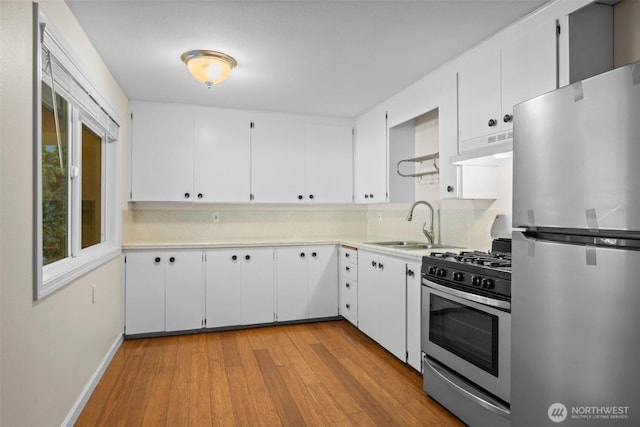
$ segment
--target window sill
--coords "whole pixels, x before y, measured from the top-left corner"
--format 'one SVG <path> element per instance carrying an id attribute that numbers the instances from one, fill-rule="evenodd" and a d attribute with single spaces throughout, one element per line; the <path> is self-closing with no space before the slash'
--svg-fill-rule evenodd
<path id="1" fill-rule="evenodd" d="M 121 247 L 107 244 L 85 250 L 75 258 L 70 258 L 59 261 L 49 266 L 43 267 L 43 282 L 41 287 L 35 292 L 35 299 L 39 300 L 72 282 L 82 276 L 116 258 L 121 255 Z"/>

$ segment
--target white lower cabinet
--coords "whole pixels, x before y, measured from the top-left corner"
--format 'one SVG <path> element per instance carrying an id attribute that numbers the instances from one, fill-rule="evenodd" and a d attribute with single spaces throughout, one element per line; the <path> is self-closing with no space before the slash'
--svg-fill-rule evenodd
<path id="1" fill-rule="evenodd" d="M 144 251 L 127 253 L 125 259 L 125 333 L 128 335 L 198 329 L 203 326 L 203 272 L 202 251 Z"/>
<path id="2" fill-rule="evenodd" d="M 235 248 L 231 249 L 210 250 L 206 252 L 206 324 L 207 328 L 266 323 L 274 322 L 274 253 L 272 248 Z"/>
<path id="3" fill-rule="evenodd" d="M 277 257 L 277 321 L 287 321 L 336 316 L 338 312 L 337 251 L 334 245 L 306 246 L 284 247 L 276 249 Z"/>
<path id="4" fill-rule="evenodd" d="M 421 261 L 407 261 L 406 280 L 407 303 L 406 314 L 407 354 L 406 362 L 411 366 L 418 371 L 422 372 L 421 345 Z"/>
<path id="5" fill-rule="evenodd" d="M 406 261 L 363 250 L 358 250 L 358 328 L 390 352 L 401 360 L 406 361 Z"/>

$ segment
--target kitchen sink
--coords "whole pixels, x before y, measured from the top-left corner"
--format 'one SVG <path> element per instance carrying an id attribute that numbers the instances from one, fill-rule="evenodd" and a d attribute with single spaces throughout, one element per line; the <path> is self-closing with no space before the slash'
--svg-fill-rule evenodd
<path id="1" fill-rule="evenodd" d="M 448 246 L 437 244 L 432 244 L 416 241 L 384 241 L 382 242 L 368 242 L 368 244 L 398 249 L 413 250 L 422 250 L 444 248 L 450 248 L 453 246 Z"/>

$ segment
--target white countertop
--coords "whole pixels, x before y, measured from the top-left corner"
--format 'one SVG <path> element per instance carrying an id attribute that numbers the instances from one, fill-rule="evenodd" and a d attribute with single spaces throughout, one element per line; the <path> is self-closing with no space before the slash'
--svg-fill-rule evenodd
<path id="1" fill-rule="evenodd" d="M 183 242 L 150 242 L 126 243 L 121 246 L 124 251 L 145 250 L 190 249 L 208 249 L 242 247 L 255 247 L 302 246 L 332 244 L 351 246 L 360 249 L 373 251 L 389 255 L 393 255 L 408 258 L 419 259 L 433 252 L 469 250 L 469 248 L 462 248 L 453 246 L 419 250 L 412 250 L 395 247 L 383 246 L 370 243 L 397 240 L 410 240 L 408 239 L 383 237 L 377 236 L 358 237 L 350 236 L 334 236 L 336 237 L 317 238 L 313 237 L 309 238 L 296 237 L 289 239 L 280 237 L 253 239 L 238 239 L 222 241 L 189 243 Z"/>

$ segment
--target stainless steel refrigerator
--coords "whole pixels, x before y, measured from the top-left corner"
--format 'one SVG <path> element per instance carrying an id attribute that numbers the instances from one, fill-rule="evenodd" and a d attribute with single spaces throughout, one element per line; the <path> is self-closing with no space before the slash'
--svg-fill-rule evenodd
<path id="1" fill-rule="evenodd" d="M 543 426 L 640 426 L 640 61 L 554 91 L 518 105 L 514 110 L 514 147 L 513 226 L 522 229 L 513 233 L 511 420 L 512 427 Z"/>

